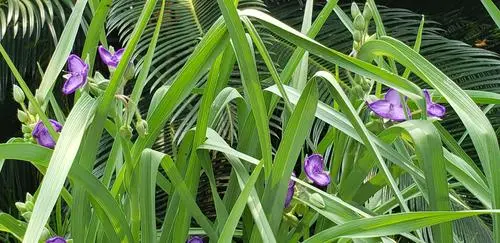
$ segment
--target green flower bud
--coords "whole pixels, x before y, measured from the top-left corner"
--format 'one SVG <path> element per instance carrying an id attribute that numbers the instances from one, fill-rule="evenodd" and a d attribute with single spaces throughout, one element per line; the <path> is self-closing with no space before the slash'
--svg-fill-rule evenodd
<path id="1" fill-rule="evenodd" d="M 364 17 L 366 22 L 368 23 L 371 19 L 373 16 L 371 9 L 368 3 L 366 3 L 363 9 L 363 17 Z"/>
<path id="2" fill-rule="evenodd" d="M 365 20 L 363 16 L 364 15 L 358 15 L 354 20 L 354 29 L 357 30 L 364 32 L 366 24 L 365 25 Z"/>
<path id="3" fill-rule="evenodd" d="M 26 208 L 25 203 L 20 202 L 16 202 L 15 205 L 18 210 L 21 214 L 27 212 Z"/>
<path id="4" fill-rule="evenodd" d="M 135 66 L 133 62 L 129 62 L 129 63 L 124 74 L 124 79 L 128 81 L 128 80 L 132 80 L 135 76 Z"/>
<path id="5" fill-rule="evenodd" d="M 34 201 L 34 197 L 29 193 L 26 193 L 26 198 L 25 196 L 26 201 L 34 202 L 32 201 Z"/>
<path id="6" fill-rule="evenodd" d="M 355 98 L 360 98 L 364 97 L 364 93 L 365 94 L 362 87 L 360 85 L 356 85 L 351 89 L 352 95 L 352 97 Z"/>
<path id="7" fill-rule="evenodd" d="M 26 123 L 29 119 L 28 115 L 25 112 L 21 110 L 17 110 L 17 116 L 18 120 L 22 123 Z"/>
<path id="8" fill-rule="evenodd" d="M 37 114 L 37 113 L 33 104 L 30 102 L 28 105 L 28 109 L 29 113 L 33 114 Z"/>
<path id="9" fill-rule="evenodd" d="M 354 41 L 353 45 L 353 49 L 357 51 L 360 49 L 360 43 L 355 41 Z"/>
<path id="10" fill-rule="evenodd" d="M 361 12 L 358 6 L 354 1 L 351 5 L 351 15 L 354 20 L 359 14 L 360 16 Z"/>
<path id="11" fill-rule="evenodd" d="M 45 100 L 44 99 L 40 93 L 36 93 L 35 98 L 35 99 L 37 102 L 39 106 L 43 106 L 45 102 Z"/>
<path id="12" fill-rule="evenodd" d="M 365 81 L 366 82 L 364 82 L 361 84 L 363 91 L 368 92 L 370 90 L 371 86 L 371 85 L 370 83 Z"/>
<path id="13" fill-rule="evenodd" d="M 309 199 L 311 203 L 315 206 L 319 208 L 325 208 L 325 204 L 323 199 L 322 196 L 317 193 L 313 193 L 309 195 Z"/>
<path id="14" fill-rule="evenodd" d="M 40 239 L 44 239 L 46 240 L 50 238 L 51 236 L 51 235 L 48 229 L 44 227 L 42 233 L 40 237 Z M 41 241 L 44 242 L 46 241 Z M 68 242 L 67 240 L 66 242 Z"/>
<path id="15" fill-rule="evenodd" d="M 145 120 L 141 119 L 136 123 L 136 129 L 139 135 L 140 136 L 144 136 L 148 134 L 148 124 Z"/>
<path id="16" fill-rule="evenodd" d="M 354 41 L 358 42 L 358 43 L 362 41 L 363 34 L 362 32 L 358 30 L 354 30 L 353 35 L 353 37 Z"/>
<path id="17" fill-rule="evenodd" d="M 22 132 L 25 134 L 31 134 L 32 130 L 32 127 L 28 125 L 24 125 L 24 123 L 21 128 Z"/>
<path id="18" fill-rule="evenodd" d="M 14 84 L 13 85 L 13 97 L 16 102 L 20 104 L 22 104 L 23 103 L 25 99 L 25 95 L 22 89 L 18 86 Z"/>
<path id="19" fill-rule="evenodd" d="M 126 126 L 124 125 L 120 127 L 120 135 L 127 139 L 131 138 L 132 134 L 132 128 L 130 126 Z"/>
<path id="20" fill-rule="evenodd" d="M 28 201 L 25 203 L 25 207 L 28 212 L 32 212 L 34 207 L 34 203 L 32 201 Z"/>
<path id="21" fill-rule="evenodd" d="M 29 221 L 31 217 L 32 213 L 33 212 L 26 212 L 21 214 L 23 218 L 27 221 Z"/>

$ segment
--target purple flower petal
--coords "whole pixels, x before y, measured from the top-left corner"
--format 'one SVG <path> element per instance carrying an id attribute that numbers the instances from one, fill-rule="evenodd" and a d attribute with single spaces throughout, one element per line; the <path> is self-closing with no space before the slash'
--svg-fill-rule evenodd
<path id="1" fill-rule="evenodd" d="M 185 242 L 190 243 L 202 243 L 204 242 L 202 238 L 198 236 L 192 236 Z"/>
<path id="2" fill-rule="evenodd" d="M 383 99 L 394 105 L 398 105 L 397 106 L 401 105 L 401 99 L 400 95 L 397 91 L 393 89 L 389 89 L 385 95 Z"/>
<path id="3" fill-rule="evenodd" d="M 98 47 L 98 51 L 102 61 L 107 65 L 107 66 L 116 68 L 123 54 L 124 50 L 123 48 L 120 49 L 114 53 L 113 54 L 111 53 L 101 45 L 101 46 Z"/>
<path id="4" fill-rule="evenodd" d="M 80 74 L 74 74 L 76 75 L 71 75 L 66 81 L 63 86 L 62 91 L 64 94 L 68 95 L 73 93 L 77 90 L 76 89 L 80 88 L 85 85 L 86 81 L 86 79 Z"/>
<path id="5" fill-rule="evenodd" d="M 287 208 L 290 204 L 291 200 L 292 200 L 295 189 L 294 187 L 295 185 L 295 181 L 290 179 L 288 183 L 288 189 L 287 194 L 285 200 L 285 206 L 283 207 Z M 292 172 L 292 176 L 294 177 L 296 176 L 294 172 Z"/>
<path id="6" fill-rule="evenodd" d="M 125 49 L 123 48 L 120 49 L 114 53 L 114 54 L 118 60 L 121 60 L 122 57 Z"/>
<path id="7" fill-rule="evenodd" d="M 314 182 L 316 184 L 320 186 L 325 186 L 329 184 L 330 182 L 330 177 L 328 173 L 329 172 L 323 171 L 323 163 L 324 165 L 323 157 L 319 154 L 313 154 L 305 158 L 304 169 L 305 172 L 308 178 Z"/>
<path id="8" fill-rule="evenodd" d="M 102 45 L 98 47 L 98 51 L 101 59 L 106 65 L 111 66 L 114 64 L 115 64 L 113 60 L 113 55 L 106 49 L 105 49 Z"/>
<path id="9" fill-rule="evenodd" d="M 32 132 L 32 135 L 35 139 L 39 145 L 49 148 L 54 148 L 56 143 L 49 133 L 48 130 L 42 122 L 43 121 L 38 121 L 38 122 L 35 126 Z M 60 132 L 62 128 L 62 125 L 57 122 L 57 121 L 50 119 L 49 120 L 52 126 L 56 131 L 56 132 Z"/>
<path id="10" fill-rule="evenodd" d="M 285 203 L 284 207 L 287 208 L 290 204 L 293 197 L 294 193 L 295 190 L 293 186 L 290 188 L 288 188 L 287 194 L 285 199 Z"/>
<path id="11" fill-rule="evenodd" d="M 79 73 L 83 72 L 84 70 L 88 70 L 88 66 L 81 58 L 74 54 L 71 54 L 68 58 L 67 63 L 69 72 L 72 73 L 76 72 Z"/>
<path id="12" fill-rule="evenodd" d="M 288 183 L 288 188 L 290 188 L 294 187 L 295 183 L 295 181 L 290 179 Z M 292 172 L 292 176 L 295 177 L 296 177 L 296 176 L 295 172 Z"/>
<path id="13" fill-rule="evenodd" d="M 76 89 L 80 88 L 86 84 L 89 66 L 82 59 L 72 53 L 68 58 L 68 70 L 69 74 L 64 76 L 67 79 L 62 88 L 62 92 L 67 95 L 73 93 Z"/>
<path id="14" fill-rule="evenodd" d="M 439 104 L 435 104 L 435 103 L 431 105 L 427 105 L 427 112 L 429 116 L 441 118 L 445 115 L 446 111 L 446 108 L 443 106 Z"/>
<path id="15" fill-rule="evenodd" d="M 368 103 L 368 107 L 377 115 L 383 118 L 389 119 L 393 121 L 402 121 L 406 120 L 400 95 L 397 91 L 393 89 L 389 89 L 384 98 L 380 100 L 370 103 Z M 408 106 L 406 106 L 408 116 L 411 120 L 411 112 Z"/>
<path id="16" fill-rule="evenodd" d="M 55 237 L 53 237 L 47 240 L 46 239 L 46 243 L 66 243 L 66 241 L 63 237 L 57 236 Z"/>
<path id="17" fill-rule="evenodd" d="M 432 117 L 436 117 L 441 118 L 445 115 L 446 111 L 446 108 L 443 106 L 439 104 L 433 102 L 429 93 L 425 88 L 423 91 L 425 97 L 427 109 L 427 114 Z"/>
<path id="18" fill-rule="evenodd" d="M 385 100 L 379 100 L 372 103 L 368 104 L 368 107 L 377 115 L 384 118 L 391 119 L 392 117 L 391 113 L 393 105 L 389 102 Z"/>

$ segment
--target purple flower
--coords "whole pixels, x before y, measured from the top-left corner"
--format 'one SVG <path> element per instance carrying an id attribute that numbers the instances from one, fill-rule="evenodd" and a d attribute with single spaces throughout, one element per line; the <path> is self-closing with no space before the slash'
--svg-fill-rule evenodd
<path id="1" fill-rule="evenodd" d="M 427 112 L 428 116 L 434 117 L 441 118 L 445 115 L 446 109 L 445 107 L 439 104 L 432 102 L 429 92 L 425 89 L 424 88 L 423 92 L 425 96 L 426 102 Z"/>
<path id="2" fill-rule="evenodd" d="M 68 68 L 68 74 L 64 76 L 67 79 L 62 88 L 62 92 L 67 95 L 73 93 L 77 89 L 82 87 L 86 83 L 89 67 L 79 56 L 72 54 L 68 58 L 67 62 Z"/>
<path id="3" fill-rule="evenodd" d="M 290 179 L 288 183 L 288 189 L 285 201 L 285 208 L 287 208 L 290 204 L 291 201 L 294 194 L 294 189 L 295 191 L 294 185 L 295 187 L 295 181 Z M 294 172 L 292 172 L 292 176 L 294 177 L 296 176 Z"/>
<path id="4" fill-rule="evenodd" d="M 397 91 L 393 89 L 389 89 L 385 95 L 384 99 L 378 100 L 368 105 L 369 108 L 377 115 L 381 117 L 389 119 L 393 121 L 402 121 L 406 120 L 406 119 L 401 101 L 400 95 Z M 409 108 L 406 106 L 407 114 L 411 120 L 411 114 Z"/>
<path id="5" fill-rule="evenodd" d="M 38 121 L 38 122 L 35 126 L 32 132 L 32 135 L 36 140 L 39 145 L 49 148 L 54 148 L 56 143 L 49 133 L 48 130 L 42 122 L 43 121 Z M 52 126 L 56 132 L 60 132 L 62 128 L 62 125 L 56 121 L 51 119 L 49 119 L 50 122 Z"/>
<path id="6" fill-rule="evenodd" d="M 304 170 L 308 178 L 316 184 L 320 186 L 325 186 L 329 184 L 330 182 L 330 177 L 328 172 L 323 170 L 324 161 L 322 156 L 319 154 L 313 154 L 311 155 L 306 157 L 305 159 L 304 166 Z"/>
<path id="7" fill-rule="evenodd" d="M 124 50 L 123 48 L 120 49 L 112 54 L 113 53 L 111 53 L 101 45 L 101 46 L 98 47 L 98 51 L 101 59 L 104 63 L 110 67 L 112 67 L 116 68 L 123 54 Z"/>
<path id="8" fill-rule="evenodd" d="M 57 236 L 55 237 L 53 237 L 47 240 L 46 239 L 46 243 L 66 243 L 66 241 L 63 237 Z"/>
<path id="9" fill-rule="evenodd" d="M 188 243 L 202 243 L 204 242 L 202 238 L 198 236 L 192 236 L 185 242 Z"/>

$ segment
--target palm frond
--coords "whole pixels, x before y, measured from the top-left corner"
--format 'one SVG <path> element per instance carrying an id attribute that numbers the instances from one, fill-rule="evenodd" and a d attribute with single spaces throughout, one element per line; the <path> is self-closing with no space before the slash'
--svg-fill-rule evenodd
<path id="1" fill-rule="evenodd" d="M 0 41 L 7 35 L 11 35 L 15 38 L 18 34 L 24 37 L 28 37 L 34 35 L 36 40 L 38 40 L 44 27 L 48 29 L 54 41 L 57 42 L 57 29 L 65 25 L 67 11 L 72 7 L 72 2 L 65 0 L 47 0 L 43 1 L 39 0 L 2 0 L 0 3 Z"/>

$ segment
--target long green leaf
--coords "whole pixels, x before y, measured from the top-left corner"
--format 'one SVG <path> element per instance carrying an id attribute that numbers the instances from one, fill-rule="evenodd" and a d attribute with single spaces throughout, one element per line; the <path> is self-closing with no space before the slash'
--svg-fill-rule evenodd
<path id="1" fill-rule="evenodd" d="M 41 184 L 39 195 L 34 206 L 33 213 L 30 220 L 25 237 L 23 241 L 27 243 L 32 242 L 37 242 L 42 234 L 42 230 L 48 219 L 66 179 L 68 173 L 72 165 L 75 158 L 90 117 L 92 116 L 95 106 L 95 100 L 88 95 L 84 95 L 74 106 L 61 132 L 61 136 L 57 143 L 46 174 Z"/>
<path id="2" fill-rule="evenodd" d="M 446 173 L 446 166 L 443 151 L 440 147 L 442 147 L 440 136 L 438 131 L 430 121 L 409 121 L 396 125 L 403 128 L 404 128 L 412 138 L 415 145 L 415 149 L 417 158 L 420 162 L 424 172 L 427 184 L 432 186 L 428 188 L 430 209 L 436 211 L 451 211 L 448 194 L 448 183 Z M 444 223 L 432 228 L 433 239 L 439 242 L 449 242 L 453 241 L 452 227 L 451 223 Z"/>
<path id="3" fill-rule="evenodd" d="M 254 170 L 248 180 L 247 183 L 236 201 L 223 228 L 218 242 L 229 242 L 232 240 L 233 234 L 236 228 L 240 218 L 242 214 L 251 192 L 254 188 L 254 186 L 257 180 L 261 170 L 263 167 L 262 161 Z"/>
<path id="4" fill-rule="evenodd" d="M 309 82 L 303 91 L 297 103 L 296 107 L 292 113 L 283 134 L 283 138 L 278 148 L 273 165 L 270 182 L 267 186 L 263 198 L 264 208 L 268 215 L 271 226 L 275 232 L 277 232 L 284 207 L 286 193 L 289 180 L 298 157 L 305 141 L 313 124 L 318 100 L 318 92 L 316 82 Z"/>
<path id="5" fill-rule="evenodd" d="M 23 239 L 24 234 L 26 230 L 26 223 L 23 222 L 16 219 L 10 215 L 5 213 L 0 213 L 0 232 L 6 232 L 11 234 L 15 237 L 20 241 L 24 240 Z"/>
<path id="6" fill-rule="evenodd" d="M 478 211 L 439 212 L 441 211 L 431 212 L 414 212 L 385 215 L 369 218 L 353 220 L 338 226 L 333 227 L 324 231 L 318 233 L 304 242 L 311 243 L 316 243 L 330 242 L 340 237 L 359 238 L 375 237 L 380 236 L 392 235 L 404 232 L 412 231 L 424 227 L 468 217 L 484 214 L 488 214 L 492 213 L 496 214 L 500 213 L 498 210 L 476 210 Z"/>
<path id="7" fill-rule="evenodd" d="M 500 9 L 496 6 L 492 0 L 481 0 L 482 3 L 490 15 L 493 19 L 496 24 L 497 24 L 498 28 L 500 28 Z"/>
<path id="8" fill-rule="evenodd" d="M 162 167 L 166 172 L 175 188 L 179 190 L 179 194 L 181 199 L 186 205 L 190 213 L 205 231 L 212 240 L 216 241 L 218 238 L 216 231 L 212 226 L 212 224 L 203 214 L 193 198 L 190 194 L 188 189 L 178 170 L 172 160 L 168 155 L 164 155 L 161 163 Z"/>
<path id="9" fill-rule="evenodd" d="M 270 133 L 268 123 L 268 119 L 263 94 L 261 87 L 254 57 L 252 54 L 251 48 L 247 40 L 243 26 L 241 22 L 236 8 L 232 0 L 217 0 L 228 29 L 229 34 L 235 49 L 235 53 L 242 77 L 243 85 L 248 96 L 249 101 L 255 121 L 258 134 L 261 151 L 265 165 L 264 168 L 266 179 L 271 175 L 271 165 L 272 161 Z"/>
<path id="10" fill-rule="evenodd" d="M 140 184 L 137 186 L 140 186 L 141 220 L 141 242 L 156 242 L 156 226 L 155 205 L 156 177 L 161 158 L 152 159 L 153 153 L 149 150 L 145 150 L 141 158 L 140 167 Z"/>

